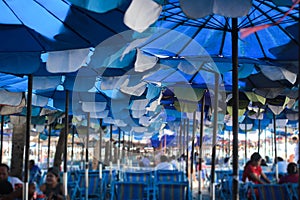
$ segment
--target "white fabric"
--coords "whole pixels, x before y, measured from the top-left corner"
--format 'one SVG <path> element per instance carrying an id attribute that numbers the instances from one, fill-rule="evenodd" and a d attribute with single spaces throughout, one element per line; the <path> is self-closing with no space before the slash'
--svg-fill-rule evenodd
<path id="1" fill-rule="evenodd" d="M 8 180 L 12 185 L 14 190 L 18 189 L 19 188 L 21 187 L 17 185 L 20 184 L 21 184 L 23 188 L 23 183 L 18 177 L 14 177 L 10 176 L 9 175 Z"/>
<path id="2" fill-rule="evenodd" d="M 287 168 L 288 162 L 284 161 L 279 161 L 277 162 L 278 170 L 278 174 L 286 174 L 287 172 Z M 272 171 L 275 172 L 275 168 L 274 165 Z"/>
<path id="3" fill-rule="evenodd" d="M 21 103 L 23 94 L 22 92 L 16 93 L 18 92 L 9 92 L 5 90 L 0 90 L 0 104 L 5 105 L 17 106 Z"/>
<path id="4" fill-rule="evenodd" d="M 33 79 L 33 90 L 38 90 L 55 89 L 62 81 L 62 77 L 60 76 L 46 76 L 48 77 L 40 76 L 34 76 Z"/>
<path id="5" fill-rule="evenodd" d="M 140 124 L 147 127 L 148 126 L 150 125 L 150 117 L 144 116 L 143 116 L 139 118 L 139 124 Z"/>
<path id="6" fill-rule="evenodd" d="M 80 67 L 86 64 L 88 56 L 90 52 L 90 48 L 84 48 L 86 49 L 81 49 L 67 50 L 61 51 L 49 52 L 48 59 L 46 63 L 46 67 L 48 71 L 52 73 L 73 72 L 77 71 Z"/>
<path id="7" fill-rule="evenodd" d="M 9 115 L 19 113 L 21 113 L 26 104 L 24 97 L 21 102 L 18 106 L 2 106 L 1 109 L 0 115 Z"/>
<path id="8" fill-rule="evenodd" d="M 293 84 L 295 83 L 297 78 L 297 74 L 289 71 L 283 68 L 277 66 L 267 65 L 259 65 L 260 68 L 263 74 L 271 80 L 275 81 L 278 80 L 287 80 L 291 83 Z"/>
<path id="9" fill-rule="evenodd" d="M 132 1 L 125 14 L 124 19 L 124 24 L 125 24 L 130 28 L 138 32 L 142 32 L 144 31 L 159 18 L 160 15 L 162 10 L 162 6 L 151 0 L 132 0 Z"/>
<path id="10" fill-rule="evenodd" d="M 126 80 L 127 76 L 116 76 L 114 77 L 102 77 L 101 82 L 101 90 L 109 90 L 118 89 L 120 87 L 121 83 L 122 83 Z"/>
<path id="11" fill-rule="evenodd" d="M 145 114 L 146 114 L 147 111 L 145 109 L 143 110 L 132 110 L 131 113 L 133 118 L 139 118 L 143 116 Z"/>
<path id="12" fill-rule="evenodd" d="M 297 142 L 294 149 L 294 156 L 295 154 L 294 158 L 294 162 L 297 163 L 298 163 L 299 155 L 299 143 Z"/>
<path id="13" fill-rule="evenodd" d="M 149 102 L 149 100 L 147 99 L 141 99 L 137 100 L 132 100 L 131 102 L 130 109 L 133 110 L 145 110 L 145 108 Z"/>
<path id="14" fill-rule="evenodd" d="M 138 48 L 137 51 L 137 52 L 135 64 L 134 63 L 135 68 L 134 68 L 136 72 L 143 72 L 148 70 L 154 67 L 158 61 L 158 58 L 154 56 L 150 56 L 142 53 Z"/>
<path id="15" fill-rule="evenodd" d="M 15 116 L 11 115 L 10 118 L 10 122 L 13 124 L 18 124 L 16 125 L 21 124 L 25 124 L 26 122 L 26 117 L 22 116 Z"/>
<path id="16" fill-rule="evenodd" d="M 198 18 L 202 18 L 208 15 L 212 14 L 216 14 L 234 18 L 243 16 L 247 15 L 252 5 L 252 1 L 250 0 L 221 0 L 223 1 L 215 0 L 201 0 L 203 1 L 195 0 L 180 0 L 180 5 L 184 13 L 190 18 L 196 19 Z"/>
<path id="17" fill-rule="evenodd" d="M 102 117 L 102 119 L 108 116 L 108 112 L 110 111 L 107 110 L 102 111 L 104 112 L 90 112 L 90 118 L 101 119 Z"/>
<path id="18" fill-rule="evenodd" d="M 122 85 L 120 89 L 120 91 L 122 91 L 124 93 L 131 95 L 137 96 L 141 96 L 144 92 L 146 89 L 146 83 L 144 82 L 142 82 L 134 86 L 128 86 L 129 79 L 125 79 L 127 80 Z"/>
<path id="19" fill-rule="evenodd" d="M 157 164 L 155 168 L 155 170 L 173 170 L 174 169 L 172 164 L 168 162 L 162 162 L 158 164 Z"/>
<path id="20" fill-rule="evenodd" d="M 82 102 L 82 110 L 85 112 L 101 112 L 105 110 L 107 103 L 105 102 Z"/>
<path id="21" fill-rule="evenodd" d="M 32 94 L 32 105 L 42 107 L 46 106 L 48 103 L 49 98 L 42 96 L 34 94 Z"/>

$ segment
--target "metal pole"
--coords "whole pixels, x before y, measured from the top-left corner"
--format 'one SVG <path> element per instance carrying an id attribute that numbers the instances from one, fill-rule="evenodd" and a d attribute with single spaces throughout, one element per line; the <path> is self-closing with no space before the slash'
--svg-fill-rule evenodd
<path id="1" fill-rule="evenodd" d="M 287 126 L 285 126 L 285 160 L 287 160 Z"/>
<path id="2" fill-rule="evenodd" d="M 213 119 L 214 117 L 213 124 L 213 129 L 212 148 L 212 158 L 211 163 L 212 161 L 211 170 L 211 182 L 210 186 L 211 190 L 210 191 L 210 195 L 212 200 L 215 200 L 215 172 L 216 162 L 215 164 L 216 158 L 216 141 L 217 137 L 218 121 L 218 106 L 219 102 L 218 101 L 219 83 L 219 74 L 215 73 L 215 77 L 214 96 L 214 104 Z"/>
<path id="3" fill-rule="evenodd" d="M 3 141 L 4 127 L 4 115 L 1 115 L 1 139 L 0 154 L 0 163 L 2 163 L 2 159 L 3 147 Z"/>
<path id="4" fill-rule="evenodd" d="M 275 161 L 275 174 L 276 180 L 279 180 L 278 175 L 278 171 L 277 156 L 277 148 L 276 133 L 276 116 L 273 112 L 273 122 L 274 138 L 274 145 Z"/>
<path id="5" fill-rule="evenodd" d="M 85 158 L 86 156 L 85 171 L 85 182 L 86 180 L 85 185 L 86 188 L 85 193 L 85 199 L 88 199 L 89 180 L 89 137 L 90 121 L 90 114 L 88 111 L 87 116 L 87 128 L 86 145 L 86 154 Z"/>
<path id="6" fill-rule="evenodd" d="M 258 124 L 258 131 L 259 129 L 258 136 L 258 153 L 260 153 L 260 142 L 261 128 L 261 121 L 259 118 L 258 121 L 259 119 Z"/>
<path id="7" fill-rule="evenodd" d="M 29 180 L 29 165 L 28 167 L 29 157 L 30 139 L 30 129 L 31 121 L 32 103 L 32 95 L 33 79 L 33 75 L 28 75 L 28 83 L 27 102 L 26 121 L 26 126 L 25 143 L 25 147 L 24 156 L 25 154 L 24 163 L 24 175 L 23 198 L 24 200 L 28 200 Z"/>
<path id="8" fill-rule="evenodd" d="M 205 96 L 206 91 L 205 89 L 201 102 L 201 116 L 200 129 L 199 148 L 198 152 L 199 156 L 199 164 L 198 175 L 199 179 L 198 190 L 198 200 L 200 200 L 202 199 L 201 182 L 203 177 L 201 177 L 202 165 L 202 147 L 203 140 L 204 122 L 204 118 Z"/>
<path id="9" fill-rule="evenodd" d="M 188 147 L 189 149 L 188 145 L 189 141 L 188 139 L 189 135 L 189 119 L 187 119 L 185 120 L 186 124 L 186 150 L 185 148 L 186 152 L 186 173 L 188 177 L 188 173 L 189 169 L 188 171 L 189 160 L 189 156 Z"/>
<path id="10" fill-rule="evenodd" d="M 193 114 L 193 125 L 192 138 L 192 142 L 191 157 L 190 173 L 191 189 L 190 188 L 191 192 L 192 194 L 193 188 L 193 181 L 194 169 L 193 171 L 194 163 L 194 144 L 195 140 L 196 124 L 196 111 L 194 111 Z"/>
<path id="11" fill-rule="evenodd" d="M 65 193 L 64 195 L 67 200 L 68 193 L 67 180 L 67 151 L 68 141 L 69 123 L 69 92 L 70 91 L 66 90 L 65 98 L 65 120 L 64 124 L 65 138 L 64 143 L 65 141 L 64 150 L 64 166 L 63 181 Z"/>
<path id="12" fill-rule="evenodd" d="M 71 155 L 71 169 L 73 166 L 73 161 L 74 157 L 73 159 L 74 155 L 74 144 L 75 130 L 75 126 L 72 126 L 72 140 Z"/>
<path id="13" fill-rule="evenodd" d="M 48 169 L 50 166 L 50 159 L 51 145 L 50 146 L 51 142 L 51 130 L 52 132 L 51 128 L 52 130 L 51 124 L 49 124 L 49 128 L 48 141 L 48 150 L 47 165 Z"/>
<path id="14" fill-rule="evenodd" d="M 99 173 L 100 185 L 99 183 L 100 191 L 100 198 L 103 199 L 102 196 L 102 131 L 103 133 L 102 126 L 103 121 L 104 120 L 100 119 L 100 130 L 99 145 Z"/>
<path id="15" fill-rule="evenodd" d="M 233 200 L 239 199 L 239 178 L 238 171 L 239 173 L 238 159 L 239 161 L 238 152 L 238 126 L 239 128 L 238 121 L 239 97 L 238 80 L 238 35 L 237 18 L 232 18 L 232 69 L 233 67 L 232 74 L 232 81 L 233 105 L 233 115 L 232 113 L 233 125 L 233 140 L 232 144 L 233 148 L 232 152 L 233 156 L 233 183 L 232 187 L 233 193 Z"/>

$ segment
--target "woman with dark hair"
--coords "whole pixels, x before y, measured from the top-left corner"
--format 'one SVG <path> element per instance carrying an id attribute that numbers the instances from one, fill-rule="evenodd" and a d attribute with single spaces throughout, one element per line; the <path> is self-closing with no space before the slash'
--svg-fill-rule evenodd
<path id="1" fill-rule="evenodd" d="M 54 167 L 48 169 L 46 177 L 46 183 L 42 184 L 40 187 L 40 191 L 44 193 L 42 194 L 45 194 L 48 200 L 63 200 L 65 199 L 64 192 L 64 188 L 62 183 L 60 183 L 60 172 L 58 168 Z"/>
<path id="2" fill-rule="evenodd" d="M 261 156 L 258 152 L 256 152 L 252 154 L 250 158 L 250 161 L 247 162 L 244 168 L 242 179 L 243 182 L 250 181 L 256 184 L 258 184 L 271 183 L 271 182 L 263 172 L 261 166 L 262 157 Z"/>
<path id="3" fill-rule="evenodd" d="M 297 164 L 293 162 L 292 162 L 288 164 L 287 168 L 287 172 L 288 174 L 284 176 L 281 177 L 279 181 L 279 184 L 290 183 L 298 183 L 298 179 L 299 177 L 298 173 Z"/>

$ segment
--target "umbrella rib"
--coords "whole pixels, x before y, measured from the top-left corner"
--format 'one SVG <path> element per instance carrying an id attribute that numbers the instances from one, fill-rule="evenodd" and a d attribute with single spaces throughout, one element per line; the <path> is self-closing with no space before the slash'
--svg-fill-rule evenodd
<path id="1" fill-rule="evenodd" d="M 276 26 L 286 34 L 292 41 L 298 45 L 299 45 L 298 41 L 296 41 L 296 39 L 287 31 L 285 31 L 287 30 L 280 25 L 281 24 L 276 24 Z M 272 17 L 266 15 L 266 16 L 272 23 L 276 23 L 276 21 L 271 18 Z M 258 10 L 263 13 L 263 11 L 259 8 L 257 7 Z M 300 20 L 298 19 L 297 19 L 298 21 Z"/>
<path id="2" fill-rule="evenodd" d="M 220 47 L 219 51 L 219 55 L 223 55 L 223 46 L 224 48 L 226 34 L 228 30 L 229 22 L 228 23 L 228 18 L 224 17 L 226 18 L 224 18 L 226 23 L 224 25 L 222 36 L 221 46 Z"/>
<path id="3" fill-rule="evenodd" d="M 23 22 L 17 15 L 12 8 L 8 5 L 6 1 L 3 1 L 10 10 L 14 15 L 24 26 L 26 30 L 36 41 L 40 46 L 41 48 L 42 46 L 43 52 L 46 52 L 46 49 L 42 44 L 35 36 L 35 35 L 31 33 L 30 28 L 26 26 Z"/>
<path id="4" fill-rule="evenodd" d="M 255 32 L 255 36 L 259 44 L 261 50 L 265 58 L 267 58 L 266 54 L 261 41 L 259 37 L 258 36 L 257 32 Z M 253 27 L 253 24 L 250 20 L 250 18 L 249 21 Z M 249 17 L 248 15 L 247 18 L 249 18 Z"/>
<path id="5" fill-rule="evenodd" d="M 188 42 L 186 42 L 184 46 L 179 50 L 176 56 L 177 58 L 181 52 L 194 40 L 194 37 L 198 35 L 202 29 L 208 22 L 210 20 L 211 16 L 197 29 L 197 30 L 190 38 Z"/>
<path id="6" fill-rule="evenodd" d="M 267 1 L 263 1 L 264 5 L 267 6 L 273 10 L 275 10 L 283 14 L 285 14 L 286 11 L 284 11 L 278 8 L 278 6 L 271 5 L 270 3 L 267 3 Z M 300 19 L 292 14 L 288 14 L 287 16 L 291 17 L 293 20 L 297 21 Z M 261 0 L 260 2 L 262 3 Z M 256 0 L 258 1 L 260 0 Z"/>
<path id="7" fill-rule="evenodd" d="M 43 8 L 50 14 L 63 24 L 63 25 L 69 29 L 82 39 L 89 44 L 92 45 L 92 43 L 90 41 L 85 38 L 74 29 L 67 24 L 63 21 L 61 20 L 49 10 L 42 4 L 38 2 L 35 0 L 33 1 L 35 2 L 41 6 Z M 63 2 L 67 3 L 64 1 L 63 1 Z"/>

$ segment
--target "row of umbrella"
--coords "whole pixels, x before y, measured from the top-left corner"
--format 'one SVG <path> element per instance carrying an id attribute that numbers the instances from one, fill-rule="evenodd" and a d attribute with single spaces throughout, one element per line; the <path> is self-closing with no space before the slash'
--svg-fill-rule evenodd
<path id="1" fill-rule="evenodd" d="M 298 20 L 297 9 L 290 10 L 290 5 L 279 5 L 275 2 L 255 0 L 242 5 L 246 17 L 233 18 L 216 14 L 197 19 L 187 9 L 183 12 L 178 1 L 170 0 L 162 6 L 159 1 L 120 1 L 109 5 L 106 9 L 117 8 L 103 13 L 95 13 L 74 5 L 66 1 L 57 1 L 57 5 L 38 0 L 22 2 L 3 1 L 0 8 L 5 12 L 5 18 L 0 19 L 4 41 L 2 47 L 0 71 L 17 74 L 30 74 L 28 79 L 27 114 L 27 128 L 29 132 L 31 116 L 31 103 L 33 99 L 45 106 L 49 96 L 53 98 L 54 106 L 65 110 L 67 119 L 69 113 L 77 114 L 90 113 L 87 117 L 105 118 L 106 122 L 120 127 L 125 131 L 146 132 L 145 127 L 151 127 L 150 133 L 159 130 L 167 117 L 164 112 L 164 108 L 160 103 L 164 96 L 162 91 L 168 89 L 172 90 L 180 104 L 180 112 L 192 112 L 199 108 L 198 103 L 202 96 L 194 88 L 204 88 L 209 90 L 210 97 L 214 102 L 212 107 L 217 111 L 220 95 L 224 100 L 226 88 L 233 90 L 233 104 L 238 105 L 237 83 L 240 76 L 237 72 L 237 59 L 245 61 L 240 63 L 239 72 L 243 69 L 252 75 L 252 79 L 241 73 L 246 79 L 240 79 L 244 91 L 254 90 L 258 95 L 269 93 L 263 97 L 275 97 L 282 94 L 292 97 L 296 84 L 295 63 L 289 61 L 297 61 L 298 40 L 297 35 Z M 281 20 L 279 24 L 257 32 L 245 38 L 238 40 L 237 31 L 264 23 L 274 23 Z M 40 53 L 48 53 L 46 67 L 53 75 L 45 92 L 45 84 L 40 88 L 34 83 L 50 74 L 46 73 L 38 75 L 38 71 L 43 70 Z M 238 107 L 233 106 L 233 131 L 237 140 Z M 142 17 L 133 17 L 144 9 L 155 16 L 147 15 L 147 19 Z M 268 85 L 254 86 L 261 81 L 267 82 L 266 74 L 273 79 Z M 123 23 L 123 13 L 125 13 L 124 23 L 135 31 L 120 32 L 128 29 Z M 156 28 L 146 30 L 156 19 Z M 37 100 L 30 92 L 36 87 Z M 57 85 L 63 86 L 65 91 L 56 91 Z M 278 78 L 278 73 L 270 73 L 270 68 L 281 72 Z M 217 120 L 214 120 L 214 134 L 217 130 Z M 236 37 L 232 41 L 235 46 L 231 45 L 231 33 Z M 49 23 L 48 29 L 43 28 L 45 22 Z M 25 148 L 25 160 L 27 154 L 29 148 Z M 25 161 L 25 173 L 29 169 Z M 272 88 L 277 93 L 269 94 Z M 214 119 L 219 118 L 214 110 Z M 280 63 L 270 65 L 270 61 Z M 280 18 L 289 12 L 282 21 Z M 35 13 L 34 21 L 30 16 Z M 220 74 L 225 77 L 221 82 Z M 104 40 L 113 35 L 112 39 Z M 14 41 L 7 40 L 14 37 Z M 65 50 L 58 52 L 47 52 Z M 87 66 L 81 68 L 82 64 Z"/>

